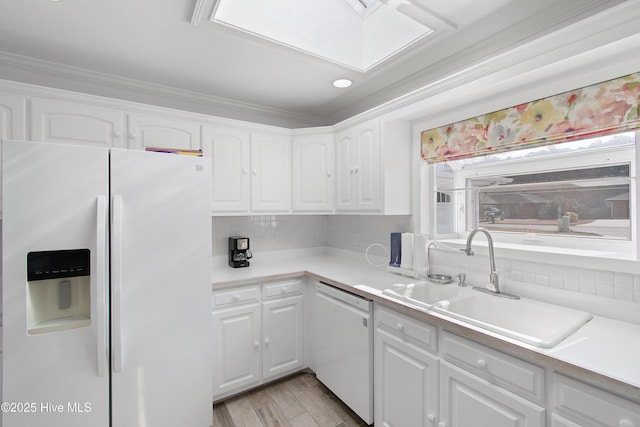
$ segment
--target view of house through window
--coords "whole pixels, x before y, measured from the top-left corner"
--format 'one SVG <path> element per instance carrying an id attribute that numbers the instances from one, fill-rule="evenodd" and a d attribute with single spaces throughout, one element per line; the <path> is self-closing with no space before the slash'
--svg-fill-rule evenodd
<path id="1" fill-rule="evenodd" d="M 635 175 L 635 132 L 629 132 L 602 137 L 443 163 L 436 165 L 437 184 L 436 199 L 437 231 L 440 235 L 460 232 L 482 226 L 492 231 L 625 240 L 631 240 L 631 223 L 633 204 L 632 179 Z"/>

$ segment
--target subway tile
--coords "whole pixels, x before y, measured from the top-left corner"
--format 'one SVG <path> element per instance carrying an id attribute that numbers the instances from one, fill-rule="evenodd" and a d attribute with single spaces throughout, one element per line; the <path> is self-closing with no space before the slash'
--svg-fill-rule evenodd
<path id="1" fill-rule="evenodd" d="M 580 292 L 591 294 L 596 294 L 596 271 L 591 269 L 579 269 L 579 288 Z"/>
<path id="2" fill-rule="evenodd" d="M 549 286 L 556 288 L 564 288 L 564 275 L 563 266 L 551 265 L 549 267 Z"/>
<path id="3" fill-rule="evenodd" d="M 634 300 L 634 279 L 633 275 L 629 274 L 621 273 L 614 273 L 614 297 L 617 299 L 632 301 Z"/>
<path id="4" fill-rule="evenodd" d="M 522 265 L 523 269 L 523 281 L 527 283 L 535 283 L 535 263 L 525 261 Z"/>
<path id="5" fill-rule="evenodd" d="M 563 270 L 564 285 L 564 289 L 579 292 L 580 290 L 580 271 L 578 268 L 570 267 L 565 267 Z"/>
<path id="6" fill-rule="evenodd" d="M 541 263 L 536 263 L 534 267 L 535 280 L 535 284 L 543 286 L 549 286 L 550 282 L 549 274 L 549 265 Z"/>
<path id="7" fill-rule="evenodd" d="M 600 296 L 609 297 L 614 298 L 614 273 L 609 271 L 596 271 L 596 294 Z"/>

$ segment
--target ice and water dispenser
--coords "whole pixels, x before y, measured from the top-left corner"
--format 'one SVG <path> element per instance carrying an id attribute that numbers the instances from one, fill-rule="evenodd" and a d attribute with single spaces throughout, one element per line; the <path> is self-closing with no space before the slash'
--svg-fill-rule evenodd
<path id="1" fill-rule="evenodd" d="M 27 332 L 32 335 L 88 326 L 90 322 L 90 301 L 90 249 L 77 249 L 75 250 L 41 251 L 27 253 Z"/>

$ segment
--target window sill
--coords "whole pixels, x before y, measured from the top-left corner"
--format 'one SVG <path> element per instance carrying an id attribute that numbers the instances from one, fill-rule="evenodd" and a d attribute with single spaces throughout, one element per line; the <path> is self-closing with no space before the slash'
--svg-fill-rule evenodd
<path id="1" fill-rule="evenodd" d="M 566 248 L 538 245 L 498 242 L 494 240 L 495 258 L 504 258 L 515 260 L 553 264 L 582 268 L 600 269 L 633 274 L 640 274 L 640 264 L 633 250 L 626 254 L 612 251 Z M 437 239 L 436 244 L 455 249 L 464 249 L 466 245 L 466 239 Z M 473 241 L 472 246 L 477 254 L 488 255 L 486 239 L 481 238 Z"/>

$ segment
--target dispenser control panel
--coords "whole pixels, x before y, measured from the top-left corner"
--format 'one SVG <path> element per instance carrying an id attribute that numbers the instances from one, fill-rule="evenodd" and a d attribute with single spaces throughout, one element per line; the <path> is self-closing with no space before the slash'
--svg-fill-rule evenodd
<path id="1" fill-rule="evenodd" d="M 27 253 L 27 280 L 31 281 L 73 277 L 90 275 L 90 249 L 75 249 L 71 250 L 43 251 L 33 252 Z"/>

